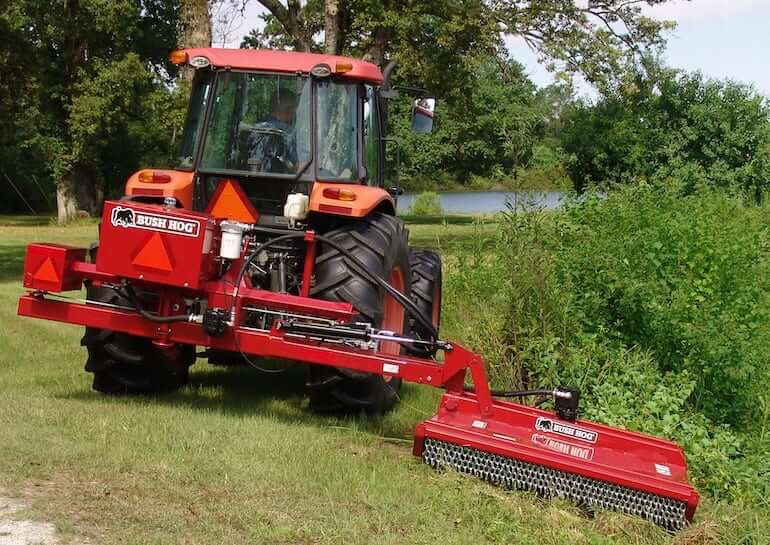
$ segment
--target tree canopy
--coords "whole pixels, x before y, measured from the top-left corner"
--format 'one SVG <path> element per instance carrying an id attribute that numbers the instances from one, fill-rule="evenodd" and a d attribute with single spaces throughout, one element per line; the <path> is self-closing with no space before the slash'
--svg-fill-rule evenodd
<path id="1" fill-rule="evenodd" d="M 474 178 L 514 178 L 531 165 L 551 165 L 548 176 L 557 175 L 567 156 L 571 178 L 579 189 L 591 182 L 666 179 L 763 191 L 768 169 L 767 105 L 754 91 L 739 84 L 709 81 L 698 75 L 673 74 L 657 62 L 672 24 L 647 17 L 643 8 L 666 0 L 527 1 L 523 0 L 308 0 L 72 0 L 52 4 L 35 0 L 6 0 L 0 15 L 0 30 L 6 38 L 0 50 L 5 75 L 0 83 L 0 174 L 27 185 L 32 177 L 43 192 L 30 185 L 27 198 L 41 200 L 56 192 L 60 219 L 67 220 L 80 209 L 97 213 L 104 193 L 120 192 L 127 176 L 140 165 L 167 164 L 185 108 L 187 87 L 166 55 L 178 46 L 208 46 L 212 40 L 211 12 L 228 3 L 236 10 L 257 1 L 267 9 L 262 25 L 244 39 L 243 46 L 319 51 L 362 57 L 380 64 L 398 60 L 397 80 L 440 97 L 434 135 L 417 137 L 407 129 L 408 98 L 393 103 L 392 127 L 401 144 L 404 179 L 412 185 L 472 184 Z M 560 83 L 538 90 L 504 45 L 507 35 L 520 36 L 560 77 Z M 568 74 L 579 72 L 602 93 L 596 104 L 576 104 Z M 2 194 L 13 194 L 8 186 L 0 183 Z"/>
<path id="2" fill-rule="evenodd" d="M 630 68 L 638 66 L 640 57 L 659 51 L 664 47 L 666 32 L 674 28 L 673 22 L 655 20 L 644 15 L 641 6 L 661 4 L 669 0 L 599 0 L 588 2 L 553 0 L 443 0 L 432 2 L 409 0 L 310 0 L 304 4 L 298 1 L 258 0 L 270 12 L 264 16 L 264 28 L 252 31 L 243 44 L 252 47 L 273 47 L 359 56 L 380 64 L 391 57 L 419 67 L 418 74 L 450 72 L 468 52 L 501 50 L 504 35 L 521 36 L 551 68 L 583 73 L 587 80 L 604 89 Z"/>
<path id="3" fill-rule="evenodd" d="M 593 181 L 614 184 L 642 181 L 679 185 L 687 192 L 700 185 L 722 188 L 738 188 L 758 196 L 767 191 L 770 178 L 770 121 L 770 109 L 765 98 L 749 86 L 735 82 L 711 80 L 698 73 L 691 74 L 668 71 L 658 83 L 627 91 L 612 93 L 602 98 L 594 105 L 587 104 L 579 105 L 566 118 L 561 138 L 566 151 L 572 156 L 569 170 L 576 187 L 581 190 Z"/>
<path id="4" fill-rule="evenodd" d="M 113 184 L 122 185 L 128 173 L 146 159 L 152 158 L 159 140 L 169 139 L 177 106 L 169 100 L 167 85 L 176 72 L 167 60 L 168 52 L 176 46 L 179 3 L 166 0 L 74 0 L 52 3 L 33 0 L 12 0 L 0 14 L 0 30 L 12 38 L 0 53 L 12 75 L 0 84 L 0 110 L 4 115 L 0 151 L 9 176 L 30 176 L 30 169 L 56 185 L 60 220 L 67 220 L 80 208 L 93 213 L 98 212 L 101 194 Z"/>
<path id="5" fill-rule="evenodd" d="M 473 176 L 502 176 L 528 164 L 532 156 L 534 144 L 543 136 L 545 128 L 543 104 L 538 98 L 536 86 L 527 78 L 522 65 L 511 59 L 478 55 L 465 60 L 465 68 L 471 76 L 466 86 L 446 93 L 445 100 L 438 108 L 434 133 L 428 135 L 414 134 L 409 125 L 409 96 L 400 101 L 392 115 L 395 135 L 402 148 L 402 175 L 409 186 L 440 186 L 444 180 L 468 185 Z"/>

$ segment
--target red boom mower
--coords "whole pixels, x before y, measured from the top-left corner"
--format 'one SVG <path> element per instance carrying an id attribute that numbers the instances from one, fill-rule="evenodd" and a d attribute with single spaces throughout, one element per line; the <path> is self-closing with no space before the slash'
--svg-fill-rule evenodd
<path id="1" fill-rule="evenodd" d="M 120 332 L 149 339 L 162 351 L 178 351 L 178 345 L 195 345 L 256 356 L 276 357 L 388 376 L 445 389 L 437 415 L 417 426 L 413 453 L 435 467 L 448 466 L 510 488 L 532 490 L 545 495 L 565 497 L 582 503 L 642 516 L 670 529 L 680 529 L 694 514 L 699 496 L 687 482 L 685 459 L 680 448 L 671 442 L 575 419 L 577 406 L 576 392 L 555 389 L 556 414 L 492 398 L 481 357 L 454 343 L 436 341 L 445 355 L 443 364 L 431 359 L 381 353 L 376 347 L 383 342 L 422 343 L 352 321 L 356 313 L 351 305 L 256 289 L 239 272 L 268 247 L 248 243 L 249 232 L 256 227 L 215 220 L 208 215 L 155 206 L 106 202 L 101 229 L 101 248 L 95 264 L 84 262 L 86 250 L 51 244 L 35 244 L 28 246 L 23 283 L 31 292 L 20 299 L 18 314 Z M 126 292 L 135 306 L 120 307 L 96 301 L 73 302 L 54 295 L 62 291 L 79 289 L 84 280 L 95 286 Z M 246 243 L 236 243 L 240 253 L 223 274 L 222 241 L 224 228 L 245 234 Z M 159 290 L 160 298 L 152 312 L 142 307 L 136 291 Z M 309 257 L 322 236 L 307 231 L 290 234 L 304 242 Z M 313 276 L 313 257 L 304 261 L 303 279 Z M 194 310 L 177 316 L 171 311 L 183 305 Z M 473 392 L 465 386 L 469 374 L 473 384 Z"/>
<path id="2" fill-rule="evenodd" d="M 248 107 L 235 101 L 227 116 L 216 117 L 235 95 L 225 87 L 235 68 L 246 71 L 245 83 L 263 82 L 254 70 L 291 72 L 292 84 L 318 111 L 309 128 L 334 132 L 320 108 L 326 94 L 353 81 L 361 95 L 384 99 L 387 79 L 374 66 L 350 59 L 290 53 L 193 50 L 177 57 L 198 69 L 192 99 L 204 84 L 204 114 L 187 114 L 195 137 L 185 170 L 141 172 L 129 182 L 126 199 L 104 203 L 98 250 L 87 260 L 88 250 L 53 244 L 31 244 L 26 254 L 23 283 L 28 292 L 19 299 L 19 315 L 83 325 L 89 357 L 86 369 L 94 373 L 94 388 L 104 392 L 154 391 L 179 387 L 185 380 L 197 346 L 205 347 L 209 359 L 272 357 L 310 363 L 314 408 L 358 408 L 377 413 L 393 404 L 388 398 L 403 380 L 444 389 L 437 415 L 417 425 L 413 453 L 435 468 L 449 467 L 511 489 L 522 489 L 643 517 L 673 531 L 682 528 L 694 515 L 699 495 L 687 481 L 687 468 L 682 449 L 671 442 L 578 419 L 578 392 L 565 388 L 524 392 L 491 392 L 481 357 L 456 343 L 440 340 L 437 330 L 440 298 L 420 304 L 433 257 L 417 253 L 406 263 L 406 230 L 393 215 L 392 200 L 370 198 L 380 187 L 355 184 L 355 171 L 347 161 L 341 170 L 324 157 L 322 140 L 311 136 L 308 159 L 265 151 L 257 146 L 284 130 L 249 122 Z M 223 147 L 234 146 L 225 164 L 211 164 L 206 147 L 214 135 L 231 135 Z M 495 398 L 551 395 L 554 413 Z M 60 294 L 86 285 L 85 301 Z M 289 180 L 290 191 L 264 181 L 273 178 Z M 269 107 L 279 111 L 283 95 L 275 91 Z M 270 197 L 276 196 L 282 214 L 271 214 Z M 364 182 L 376 177 L 373 167 L 364 171 Z M 244 96 L 256 102 L 257 93 L 244 87 Z M 383 90 L 365 88 L 361 82 L 381 84 Z M 440 295 L 440 275 L 431 288 Z M 248 188 L 261 185 L 258 194 L 248 194 Z M 236 119 L 223 130 L 222 119 Z M 368 108 L 382 107 L 377 99 Z M 353 184 L 339 181 L 349 175 Z"/>

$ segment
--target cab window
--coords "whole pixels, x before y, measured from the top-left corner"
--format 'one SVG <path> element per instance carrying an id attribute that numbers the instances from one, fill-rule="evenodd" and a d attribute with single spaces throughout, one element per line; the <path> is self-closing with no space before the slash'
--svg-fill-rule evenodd
<path id="1" fill-rule="evenodd" d="M 316 158 L 318 179 L 336 181 L 355 181 L 358 177 L 358 111 L 358 87 L 351 83 L 328 81 L 319 81 L 317 85 L 317 118 Z"/>

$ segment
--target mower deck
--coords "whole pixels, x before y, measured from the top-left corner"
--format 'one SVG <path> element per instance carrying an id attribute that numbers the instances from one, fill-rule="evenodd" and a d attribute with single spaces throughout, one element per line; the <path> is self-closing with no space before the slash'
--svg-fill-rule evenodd
<path id="1" fill-rule="evenodd" d="M 671 530 L 681 529 L 693 516 L 698 503 L 698 494 L 687 482 L 687 468 L 682 449 L 671 442 L 586 421 L 563 421 L 550 412 L 523 405 L 495 399 L 487 416 L 483 414 L 482 404 L 469 391 L 459 394 L 448 392 L 442 398 L 438 412 L 434 417 L 419 424 L 415 433 L 414 454 L 435 468 L 446 467 L 481 478 L 506 488 L 533 491 L 543 496 L 566 498 L 583 505 L 614 510 L 642 517 Z"/>

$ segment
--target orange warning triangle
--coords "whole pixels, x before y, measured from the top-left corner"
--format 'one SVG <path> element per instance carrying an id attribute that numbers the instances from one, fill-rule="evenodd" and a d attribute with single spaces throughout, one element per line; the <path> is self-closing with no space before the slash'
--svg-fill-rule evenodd
<path id="1" fill-rule="evenodd" d="M 57 283 L 60 281 L 52 260 L 49 255 L 43 262 L 33 276 L 34 280 Z"/>
<path id="2" fill-rule="evenodd" d="M 213 217 L 233 220 L 251 224 L 256 223 L 257 219 L 256 214 L 248 198 L 239 187 L 238 188 L 232 180 L 223 181 L 221 188 L 214 197 L 208 211 Z"/>
<path id="3" fill-rule="evenodd" d="M 173 270 L 169 255 L 160 233 L 155 233 L 136 256 L 132 262 L 134 265 L 156 269 L 165 271 L 169 271 Z"/>

